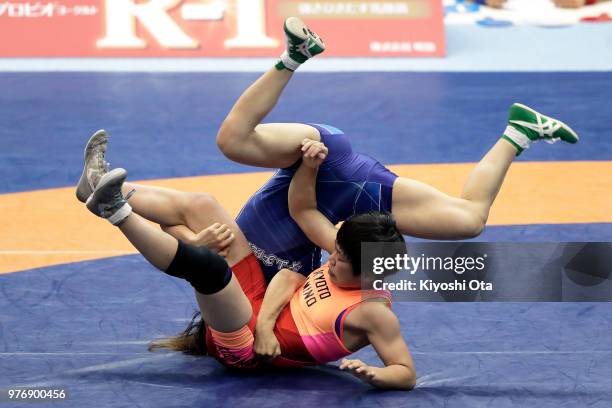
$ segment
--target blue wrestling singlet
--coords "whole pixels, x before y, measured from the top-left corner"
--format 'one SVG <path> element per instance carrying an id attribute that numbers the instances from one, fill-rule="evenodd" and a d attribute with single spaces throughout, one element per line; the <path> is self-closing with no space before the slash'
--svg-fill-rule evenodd
<path id="1" fill-rule="evenodd" d="M 301 161 L 290 167 L 278 170 L 271 179 L 248 200 L 236 220 L 248 240 L 255 255 L 260 262 L 268 282 L 281 268 L 288 268 L 306 275 L 321 265 L 321 249 L 311 243 L 291 217 L 288 208 L 288 191 L 291 180 Z M 319 130 L 322 141 L 329 149 L 328 157 L 321 166 L 318 173 L 316 189 L 318 208 L 334 225 L 352 215 L 372 211 L 391 212 L 393 182 L 398 177 L 373 158 L 353 151 L 347 138 L 343 132 L 331 126 L 308 124 Z"/>

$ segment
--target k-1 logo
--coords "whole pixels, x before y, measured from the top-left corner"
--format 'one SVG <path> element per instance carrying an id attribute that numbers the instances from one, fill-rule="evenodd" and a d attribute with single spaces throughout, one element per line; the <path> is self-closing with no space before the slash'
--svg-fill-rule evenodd
<path id="1" fill-rule="evenodd" d="M 235 19 L 236 35 L 225 40 L 224 44 L 226 48 L 274 48 L 279 45 L 279 41 L 266 35 L 265 28 L 265 0 L 210 0 L 196 3 L 179 0 L 150 0 L 145 3 L 138 3 L 134 0 L 105 0 L 105 36 L 97 41 L 97 47 L 102 48 L 146 48 L 147 42 L 137 35 L 136 22 L 140 23 L 162 47 L 172 49 L 197 49 L 205 39 L 191 37 L 180 24 L 181 21 L 202 21 L 204 24 L 209 21 L 218 21 L 227 18 Z M 173 18 L 168 12 L 178 7 L 180 11 L 180 18 Z"/>

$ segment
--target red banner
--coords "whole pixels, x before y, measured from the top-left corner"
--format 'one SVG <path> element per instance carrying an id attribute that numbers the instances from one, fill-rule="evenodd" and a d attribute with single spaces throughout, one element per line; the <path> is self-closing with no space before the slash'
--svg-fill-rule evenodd
<path id="1" fill-rule="evenodd" d="M 287 16 L 299 16 L 326 41 L 327 47 L 325 55 L 338 57 L 373 56 L 429 57 L 445 55 L 442 1 L 436 0 L 375 1 L 371 0 L 350 1 L 332 0 L 322 1 L 304 0 L 33 0 L 0 0 L 0 57 L 222 57 L 279 56 L 284 46 L 282 23 Z"/>

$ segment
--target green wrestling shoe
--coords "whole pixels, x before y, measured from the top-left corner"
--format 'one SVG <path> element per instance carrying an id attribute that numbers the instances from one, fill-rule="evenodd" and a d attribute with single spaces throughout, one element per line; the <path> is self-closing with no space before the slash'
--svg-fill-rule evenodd
<path id="1" fill-rule="evenodd" d="M 313 32 L 297 17 L 290 17 L 285 20 L 284 26 L 287 48 L 285 52 L 281 55 L 280 60 L 276 65 L 277 70 L 287 69 L 294 72 L 300 65 L 309 59 L 321 53 L 325 50 L 325 45 L 323 41 L 317 34 Z"/>
<path id="2" fill-rule="evenodd" d="M 529 147 L 531 143 L 542 139 L 549 143 L 554 143 L 560 140 L 574 144 L 578 142 L 579 138 L 575 131 L 564 123 L 556 119 L 543 115 L 536 111 L 522 104 L 516 103 L 511 106 L 509 113 L 508 125 L 502 137 L 508 141 L 516 147 L 519 155 L 525 149 Z"/>
<path id="3" fill-rule="evenodd" d="M 117 168 L 108 172 L 101 177 L 95 189 L 86 202 L 87 208 L 93 213 L 98 216 L 106 219 L 114 225 L 118 225 L 122 222 L 132 213 L 132 209 L 128 202 L 128 200 L 135 190 L 130 191 L 125 198 L 121 190 L 123 184 L 127 176 L 127 171 L 121 168 Z"/>
<path id="4" fill-rule="evenodd" d="M 92 193 L 102 176 L 108 172 L 108 164 L 105 160 L 105 156 L 108 140 L 108 136 L 104 130 L 97 130 L 91 137 L 87 143 L 84 152 L 84 167 L 76 189 L 76 196 L 79 201 L 85 202 Z"/>

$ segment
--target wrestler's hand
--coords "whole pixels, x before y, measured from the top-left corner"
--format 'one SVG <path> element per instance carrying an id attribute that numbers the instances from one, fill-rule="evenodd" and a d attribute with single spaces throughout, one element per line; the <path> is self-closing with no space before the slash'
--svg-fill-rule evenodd
<path id="1" fill-rule="evenodd" d="M 369 366 L 360 360 L 356 359 L 351 360 L 347 359 L 343 359 L 339 367 L 341 370 L 350 372 L 350 373 L 364 382 L 373 385 L 375 381 L 376 377 L 376 372 L 377 368 Z"/>
<path id="2" fill-rule="evenodd" d="M 302 159 L 304 164 L 311 168 L 318 168 L 323 162 L 326 158 L 328 154 L 328 149 L 322 142 L 318 142 L 314 140 L 310 139 L 304 139 L 302 142 Z"/>
<path id="3" fill-rule="evenodd" d="M 274 330 L 267 330 L 257 327 L 255 333 L 255 337 L 254 350 L 256 355 L 261 359 L 266 360 L 270 360 L 280 355 L 281 351 L 280 345 L 273 331 Z"/>
<path id="4" fill-rule="evenodd" d="M 217 253 L 221 256 L 227 256 L 230 244 L 234 241 L 235 237 L 230 228 L 224 224 L 216 223 L 203 230 L 195 236 L 191 244 L 197 246 L 204 246 Z"/>

